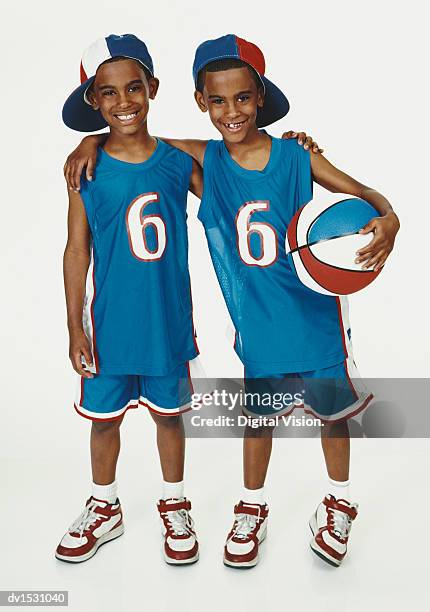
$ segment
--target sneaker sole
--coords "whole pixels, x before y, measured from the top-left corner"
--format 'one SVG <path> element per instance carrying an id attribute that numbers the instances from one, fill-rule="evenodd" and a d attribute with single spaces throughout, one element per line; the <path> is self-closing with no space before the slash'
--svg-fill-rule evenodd
<path id="1" fill-rule="evenodd" d="M 339 567 L 342 562 L 332 557 L 317 544 L 313 538 L 310 543 L 310 548 L 317 556 L 328 564 L 334 567 Z M 313 514 L 309 522 L 309 526 L 313 536 L 317 533 L 317 526 L 315 514 Z"/>
<path id="2" fill-rule="evenodd" d="M 193 557 L 189 559 L 183 559 L 179 560 L 173 559 L 169 557 L 164 552 L 164 559 L 167 564 L 172 565 L 187 565 L 196 563 L 199 559 L 199 553 L 198 553 Z"/>
<path id="3" fill-rule="evenodd" d="M 259 551 L 257 555 L 253 560 L 245 562 L 235 562 L 229 561 L 224 555 L 223 561 L 224 565 L 237 569 L 249 569 L 256 566 L 260 560 L 261 556 Z M 267 528 L 259 542 L 259 547 L 263 543 L 267 535 Z"/>
<path id="4" fill-rule="evenodd" d="M 124 526 L 122 523 L 120 526 L 105 534 L 98 539 L 94 547 L 87 553 L 78 557 L 73 557 L 65 556 L 55 553 L 55 557 L 59 560 L 68 563 L 79 563 L 87 561 L 97 553 L 97 551 L 102 545 L 119 537 L 124 533 Z"/>

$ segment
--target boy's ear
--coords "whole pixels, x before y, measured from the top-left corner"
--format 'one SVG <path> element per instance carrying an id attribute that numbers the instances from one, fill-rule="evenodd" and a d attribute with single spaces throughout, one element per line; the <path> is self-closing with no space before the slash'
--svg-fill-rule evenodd
<path id="1" fill-rule="evenodd" d="M 150 99 L 154 99 L 158 91 L 159 85 L 159 79 L 155 77 L 151 77 L 148 82 L 149 96 Z"/>
<path id="2" fill-rule="evenodd" d="M 203 94 L 199 91 L 196 90 L 194 93 L 195 101 L 196 99 L 197 104 L 202 112 L 207 112 L 208 108 L 205 102 Z"/>
<path id="3" fill-rule="evenodd" d="M 94 92 L 91 87 L 91 89 L 87 92 L 87 98 L 90 103 L 93 110 L 99 110 L 99 106 L 98 106 Z"/>
<path id="4" fill-rule="evenodd" d="M 257 99 L 257 103 L 258 107 L 262 108 L 264 105 L 264 90 L 263 88 L 259 88 L 258 90 Z"/>

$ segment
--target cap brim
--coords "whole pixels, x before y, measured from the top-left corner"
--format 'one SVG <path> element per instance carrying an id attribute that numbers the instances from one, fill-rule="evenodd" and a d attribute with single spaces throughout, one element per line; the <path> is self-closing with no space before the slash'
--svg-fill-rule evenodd
<path id="1" fill-rule="evenodd" d="M 99 110 L 95 111 L 90 105 L 85 102 L 84 97 L 85 92 L 95 79 L 91 77 L 72 92 L 64 104 L 62 112 L 62 118 L 65 124 L 71 129 L 83 132 L 93 132 L 105 128 L 107 124 Z"/>
<path id="2" fill-rule="evenodd" d="M 288 113 L 290 106 L 288 100 L 281 90 L 268 79 L 264 76 L 260 76 L 265 88 L 264 106 L 258 109 L 256 122 L 258 128 L 267 126 L 277 121 L 283 117 Z"/>

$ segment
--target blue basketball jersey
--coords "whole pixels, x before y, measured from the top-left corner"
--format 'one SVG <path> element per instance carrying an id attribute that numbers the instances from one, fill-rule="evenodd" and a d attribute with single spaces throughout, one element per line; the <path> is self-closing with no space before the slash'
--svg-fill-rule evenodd
<path id="1" fill-rule="evenodd" d="M 147 161 L 134 164 L 118 160 L 99 149 L 94 181 L 83 180 L 81 192 L 92 236 L 92 266 L 87 277 L 87 292 L 84 313 L 84 327 L 93 344 L 96 370 L 108 374 L 141 374 L 159 376 L 166 375 L 177 366 L 195 357 L 198 353 L 194 334 L 188 260 L 188 248 L 186 204 L 192 166 L 191 157 L 159 140 L 156 150 Z"/>
<path id="2" fill-rule="evenodd" d="M 236 333 L 235 350 L 247 369 L 254 372 L 276 373 L 304 372 L 324 368 L 339 363 L 345 359 L 350 325 L 341 317 L 343 308 L 337 298 L 316 293 L 304 286 L 293 271 L 286 256 L 285 243 L 288 224 L 295 212 L 312 198 L 312 182 L 309 153 L 294 140 L 273 139 L 269 162 L 263 171 L 246 170 L 232 159 L 223 141 L 209 141 L 204 158 L 204 189 L 199 216 L 204 226 L 213 263 Z"/>

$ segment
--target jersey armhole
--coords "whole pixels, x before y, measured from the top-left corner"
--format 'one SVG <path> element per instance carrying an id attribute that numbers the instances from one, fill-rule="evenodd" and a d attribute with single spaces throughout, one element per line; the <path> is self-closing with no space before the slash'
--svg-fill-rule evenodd
<path id="1" fill-rule="evenodd" d="M 95 217 L 95 203 L 93 197 L 92 189 L 92 185 L 84 176 L 81 180 L 81 188 L 80 193 L 86 214 L 88 223 L 90 227 L 92 234 L 92 228 L 94 227 Z"/>
<path id="2" fill-rule="evenodd" d="M 185 194 L 189 191 L 191 180 L 193 165 L 193 160 L 191 156 L 187 153 L 181 152 L 181 157 L 183 157 L 183 162 L 184 172 L 183 176 L 184 188 Z"/>
<path id="3" fill-rule="evenodd" d="M 298 177 L 299 206 L 305 205 L 313 199 L 313 182 L 310 157 L 312 153 L 301 146 L 297 145 L 299 150 L 298 153 L 298 169 L 297 167 Z"/>
<path id="4" fill-rule="evenodd" d="M 213 165 L 217 142 L 218 141 L 210 140 L 207 143 L 204 155 L 202 168 L 203 172 L 203 191 L 200 204 L 197 215 L 198 218 L 203 224 L 207 218 L 211 207 L 212 197 L 212 185 Z"/>

